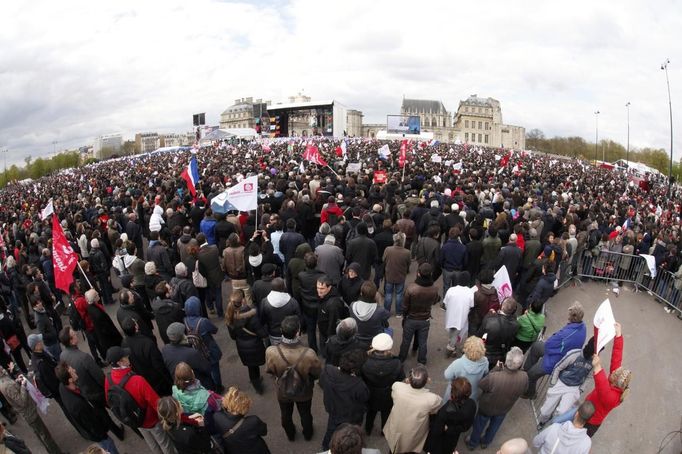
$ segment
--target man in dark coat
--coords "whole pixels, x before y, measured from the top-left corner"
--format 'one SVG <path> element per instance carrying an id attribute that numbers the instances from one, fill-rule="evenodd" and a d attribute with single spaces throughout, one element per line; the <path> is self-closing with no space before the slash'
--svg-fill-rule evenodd
<path id="1" fill-rule="evenodd" d="M 320 343 L 320 350 L 324 358 L 326 352 L 325 345 L 329 337 L 335 334 L 337 325 L 340 320 L 348 316 L 348 310 L 342 299 L 339 295 L 330 278 L 325 275 L 321 275 L 317 280 L 318 310 L 317 325 L 319 329 Z"/>
<path id="2" fill-rule="evenodd" d="M 371 275 L 372 266 L 376 264 L 379 259 L 377 245 L 372 239 L 368 238 L 368 230 L 367 225 L 363 222 L 359 222 L 356 228 L 357 236 L 348 242 L 345 255 L 347 263 L 357 262 L 360 266 L 360 275 L 364 280 L 368 280 Z"/>
<path id="3" fill-rule="evenodd" d="M 167 328 L 166 333 L 170 342 L 162 348 L 161 353 L 165 367 L 171 376 L 174 376 L 176 365 L 182 362 L 186 363 L 191 367 L 194 372 L 195 376 L 205 388 L 215 390 L 216 388 L 211 376 L 211 366 L 208 360 L 197 350 L 192 347 L 188 342 L 186 336 L 186 328 L 184 323 L 174 322 Z"/>
<path id="4" fill-rule="evenodd" d="M 84 296 L 87 303 L 87 314 L 93 325 L 93 330 L 98 344 L 104 353 L 112 346 L 120 346 L 122 339 L 121 335 L 108 314 L 100 302 L 100 297 L 96 290 L 92 289 L 86 291 Z"/>
<path id="5" fill-rule="evenodd" d="M 91 241 L 91 248 L 88 259 L 91 271 L 95 277 L 102 293 L 105 304 L 113 304 L 112 293 L 113 291 L 109 282 L 110 264 L 100 246 L 99 240 L 94 237 Z"/>
<path id="6" fill-rule="evenodd" d="M 296 299 L 287 293 L 285 283 L 282 278 L 274 278 L 272 281 L 272 288 L 269 294 L 262 300 L 258 311 L 261 324 L 268 332 L 270 344 L 275 345 L 281 343 L 281 323 L 287 316 L 294 315 L 301 320 L 301 312 L 299 304 Z"/>
<path id="7" fill-rule="evenodd" d="M 285 259 L 285 263 L 288 263 L 294 256 L 297 247 L 301 244 L 305 243 L 305 239 L 302 234 L 298 233 L 296 230 L 297 225 L 295 219 L 291 218 L 286 221 L 286 232 L 280 237 L 279 248 Z"/>
<path id="8" fill-rule="evenodd" d="M 338 366 L 326 365 L 320 378 L 320 384 L 324 392 L 324 406 L 329 415 L 327 429 L 322 442 L 322 449 L 326 451 L 329 447 L 329 442 L 334 431 L 340 424 L 347 423 L 358 425 L 362 423 L 368 400 L 370 395 L 367 386 L 359 376 L 363 364 L 366 356 L 363 352 L 356 350 L 345 352 L 341 357 Z"/>
<path id="9" fill-rule="evenodd" d="M 220 258 L 217 246 L 208 244 L 206 237 L 202 232 L 197 235 L 197 241 L 200 246 L 198 256 L 199 272 L 206 278 L 208 286 L 206 290 L 206 304 L 209 309 L 214 309 L 218 316 L 221 320 L 224 316 L 222 300 L 222 282 L 225 276 L 220 264 Z"/>
<path id="10" fill-rule="evenodd" d="M 489 362 L 489 369 L 491 370 L 496 366 L 498 361 L 502 361 L 514 342 L 515 337 L 518 330 L 518 323 L 515 316 L 517 306 L 517 302 L 511 297 L 505 299 L 502 303 L 501 309 L 497 313 L 489 314 L 485 317 L 478 331 L 477 335 L 482 338 L 486 339 L 486 356 Z"/>
<path id="11" fill-rule="evenodd" d="M 143 305 L 141 297 L 131 290 L 125 289 L 120 292 L 119 298 L 120 306 L 116 315 L 119 326 L 123 326 L 123 321 L 127 318 L 134 318 L 143 334 L 153 339 L 154 339 L 152 319 L 154 319 L 153 313 L 148 311 Z"/>
<path id="12" fill-rule="evenodd" d="M 170 299 L 171 293 L 171 287 L 165 282 L 161 282 L 155 287 L 156 297 L 152 302 L 152 308 L 160 336 L 165 344 L 169 343 L 166 331 L 169 325 L 174 322 L 183 322 L 185 315 L 183 306 Z"/>
<path id="13" fill-rule="evenodd" d="M 64 362 L 60 362 L 56 369 L 55 374 L 59 381 L 59 391 L 66 417 L 82 437 L 87 440 L 95 442 L 108 451 L 117 452 L 114 442 L 108 435 L 110 418 L 105 408 L 92 406 L 83 395 L 77 384 L 79 377 L 75 369 Z M 121 429 L 121 436 L 124 430 Z"/>
<path id="14" fill-rule="evenodd" d="M 471 281 L 470 284 L 473 284 L 476 280 L 481 269 L 481 256 L 483 252 L 482 242 L 480 240 L 480 234 L 478 229 L 474 228 L 469 228 L 469 240 L 466 244 L 467 256 L 467 271 L 469 272 Z"/>
<path id="15" fill-rule="evenodd" d="M 319 299 L 317 289 L 317 282 L 320 277 L 325 275 L 316 269 L 317 263 L 317 258 L 314 253 L 310 252 L 305 254 L 304 258 L 306 269 L 300 272 L 298 276 L 301 284 L 300 292 L 301 294 L 301 305 L 302 313 L 305 323 L 305 327 L 308 338 L 308 346 L 318 353 L 317 338 L 317 324 L 319 305 Z"/>
<path id="16" fill-rule="evenodd" d="M 32 352 L 31 357 L 31 361 L 32 367 L 35 373 L 35 381 L 38 388 L 44 396 L 56 400 L 61 407 L 62 404 L 59 392 L 59 382 L 55 374 L 55 369 L 57 362 L 52 356 L 44 350 L 42 335 L 38 334 L 32 334 L 28 336 L 28 345 Z"/>
<path id="17" fill-rule="evenodd" d="M 155 391 L 161 396 L 170 395 L 171 393 L 172 381 L 171 376 L 165 368 L 163 358 L 157 347 L 156 342 L 145 336 L 139 332 L 139 328 L 136 321 L 131 318 L 127 318 L 122 325 L 123 332 L 126 336 L 122 343 L 122 347 L 130 349 L 129 359 L 131 363 L 133 370 L 147 380 Z"/>
<path id="18" fill-rule="evenodd" d="M 263 299 L 266 298 L 272 289 L 272 282 L 275 277 L 277 268 L 276 265 L 269 263 L 262 264 L 261 273 L 261 279 L 254 282 L 252 289 L 253 304 L 255 308 L 260 308 Z"/>
<path id="19" fill-rule="evenodd" d="M 371 434 L 376 414 L 380 412 L 381 416 L 381 428 L 385 425 L 393 405 L 391 394 L 393 383 L 403 381 L 405 377 L 403 364 L 398 358 L 392 354 L 393 341 L 390 335 L 382 333 L 374 337 L 372 341 L 372 348 L 363 366 L 361 375 L 368 387 L 370 394 L 365 422 L 365 429 L 367 436 Z"/>
<path id="20" fill-rule="evenodd" d="M 147 252 L 148 260 L 154 262 L 157 271 L 162 278 L 167 281 L 171 280 L 174 274 L 174 269 L 170 259 L 167 246 L 159 237 L 159 231 L 152 231 L 150 234 L 150 240 L 148 250 Z"/>
<path id="21" fill-rule="evenodd" d="M 495 270 L 499 269 L 501 266 L 505 266 L 509 275 L 510 281 L 514 286 L 517 282 L 518 278 L 518 273 L 521 267 L 523 253 L 517 244 L 517 234 L 510 234 L 508 244 L 501 248 L 496 259 L 494 269 Z"/>
<path id="22" fill-rule="evenodd" d="M 366 352 L 366 344 L 357 338 L 357 333 L 358 329 L 356 320 L 351 317 L 347 317 L 339 322 L 336 327 L 336 334 L 330 337 L 325 345 L 326 363 L 331 365 L 338 366 L 340 358 L 344 352 L 356 349 Z"/>
<path id="23" fill-rule="evenodd" d="M 126 223 L 125 230 L 129 241 L 135 244 L 137 257 L 141 259 L 144 257 L 143 252 L 143 247 L 142 228 L 137 221 L 137 214 L 133 212 L 128 215 L 128 222 Z"/>

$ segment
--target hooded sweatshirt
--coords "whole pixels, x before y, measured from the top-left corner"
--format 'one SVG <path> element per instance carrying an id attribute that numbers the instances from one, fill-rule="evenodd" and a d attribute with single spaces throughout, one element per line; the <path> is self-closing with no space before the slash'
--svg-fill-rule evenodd
<path id="1" fill-rule="evenodd" d="M 533 446 L 540 449 L 539 454 L 589 454 L 591 447 L 591 439 L 587 435 L 587 430 L 584 428 L 576 428 L 571 420 L 560 424 L 554 424 L 550 426 L 537 435 L 533 440 Z"/>
<path id="2" fill-rule="evenodd" d="M 390 316 L 389 312 L 375 303 L 369 303 L 362 301 L 356 301 L 351 306 L 351 316 L 356 320 L 358 327 L 358 331 L 357 335 L 360 340 L 369 344 L 374 336 L 384 332 L 384 328 L 388 327 L 388 320 Z"/>
<path id="3" fill-rule="evenodd" d="M 443 398 L 443 403 L 450 401 L 451 391 L 451 382 L 456 378 L 463 377 L 467 379 L 471 385 L 471 399 L 477 402 L 479 395 L 479 391 L 478 387 L 479 381 L 489 372 L 489 363 L 487 357 L 484 356 L 477 361 L 472 361 L 465 355 L 450 363 L 444 372 L 444 378 L 449 381 Z"/>
<path id="4" fill-rule="evenodd" d="M 203 387 L 202 387 L 199 381 L 195 379 L 195 382 L 183 390 L 180 390 L 175 384 L 172 388 L 172 395 L 181 405 L 185 413 L 190 414 L 197 413 L 204 415 L 208 407 L 208 400 L 211 394 Z"/>
<path id="5" fill-rule="evenodd" d="M 286 316 L 293 315 L 301 316 L 300 308 L 298 302 L 287 293 L 272 290 L 264 300 L 259 310 L 259 315 L 261 324 L 266 327 L 269 335 L 275 337 L 281 337 L 281 323 Z"/>

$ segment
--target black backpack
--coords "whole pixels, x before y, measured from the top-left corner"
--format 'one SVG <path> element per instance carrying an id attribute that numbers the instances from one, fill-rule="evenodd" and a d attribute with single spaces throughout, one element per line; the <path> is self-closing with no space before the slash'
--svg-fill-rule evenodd
<path id="1" fill-rule="evenodd" d="M 305 349 L 300 355 L 296 362 L 292 365 L 286 358 L 283 353 L 279 344 L 277 350 L 283 360 L 287 365 L 287 367 L 281 376 L 277 379 L 278 393 L 278 399 L 281 401 L 296 401 L 305 391 L 308 384 L 307 378 L 305 378 L 298 372 L 297 367 L 307 352 Z"/>
<path id="2" fill-rule="evenodd" d="M 142 426 L 145 418 L 145 411 L 141 409 L 130 393 L 125 390 L 125 386 L 129 380 L 134 374 L 130 370 L 122 379 L 118 384 L 114 384 L 110 372 L 107 376 L 109 387 L 107 395 L 108 406 L 117 418 L 126 425 L 132 428 L 138 428 Z"/>
<path id="3" fill-rule="evenodd" d="M 202 320 L 201 318 L 197 323 L 197 325 L 193 331 L 185 321 L 185 324 L 187 332 L 186 337 L 188 344 L 200 353 L 206 360 L 210 361 L 211 359 L 209 350 L 206 344 L 200 334 L 199 329 L 200 324 Z"/>

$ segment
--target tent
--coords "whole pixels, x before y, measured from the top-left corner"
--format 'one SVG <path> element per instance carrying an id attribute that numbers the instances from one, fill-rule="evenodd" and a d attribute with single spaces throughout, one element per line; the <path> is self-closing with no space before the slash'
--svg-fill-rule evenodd
<path id="1" fill-rule="evenodd" d="M 250 139 L 259 136 L 255 129 L 251 128 L 236 128 L 234 129 L 217 129 L 212 131 L 204 136 L 200 141 L 201 144 L 209 143 L 215 141 L 230 139 Z"/>

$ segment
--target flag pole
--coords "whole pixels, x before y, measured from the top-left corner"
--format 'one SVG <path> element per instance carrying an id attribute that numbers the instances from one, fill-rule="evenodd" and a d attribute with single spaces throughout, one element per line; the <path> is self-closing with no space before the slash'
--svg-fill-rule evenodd
<path id="1" fill-rule="evenodd" d="M 256 189 L 256 200 L 255 219 L 255 230 L 259 230 L 258 221 L 258 186 Z"/>
<path id="2" fill-rule="evenodd" d="M 337 178 L 341 178 L 340 177 L 336 171 L 327 164 L 326 167 L 330 169 L 336 176 Z"/>
<path id="3" fill-rule="evenodd" d="M 77 261 L 77 265 L 81 273 L 85 279 L 91 289 L 94 288 L 92 284 L 89 280 L 86 274 L 82 268 L 79 261 Z"/>

